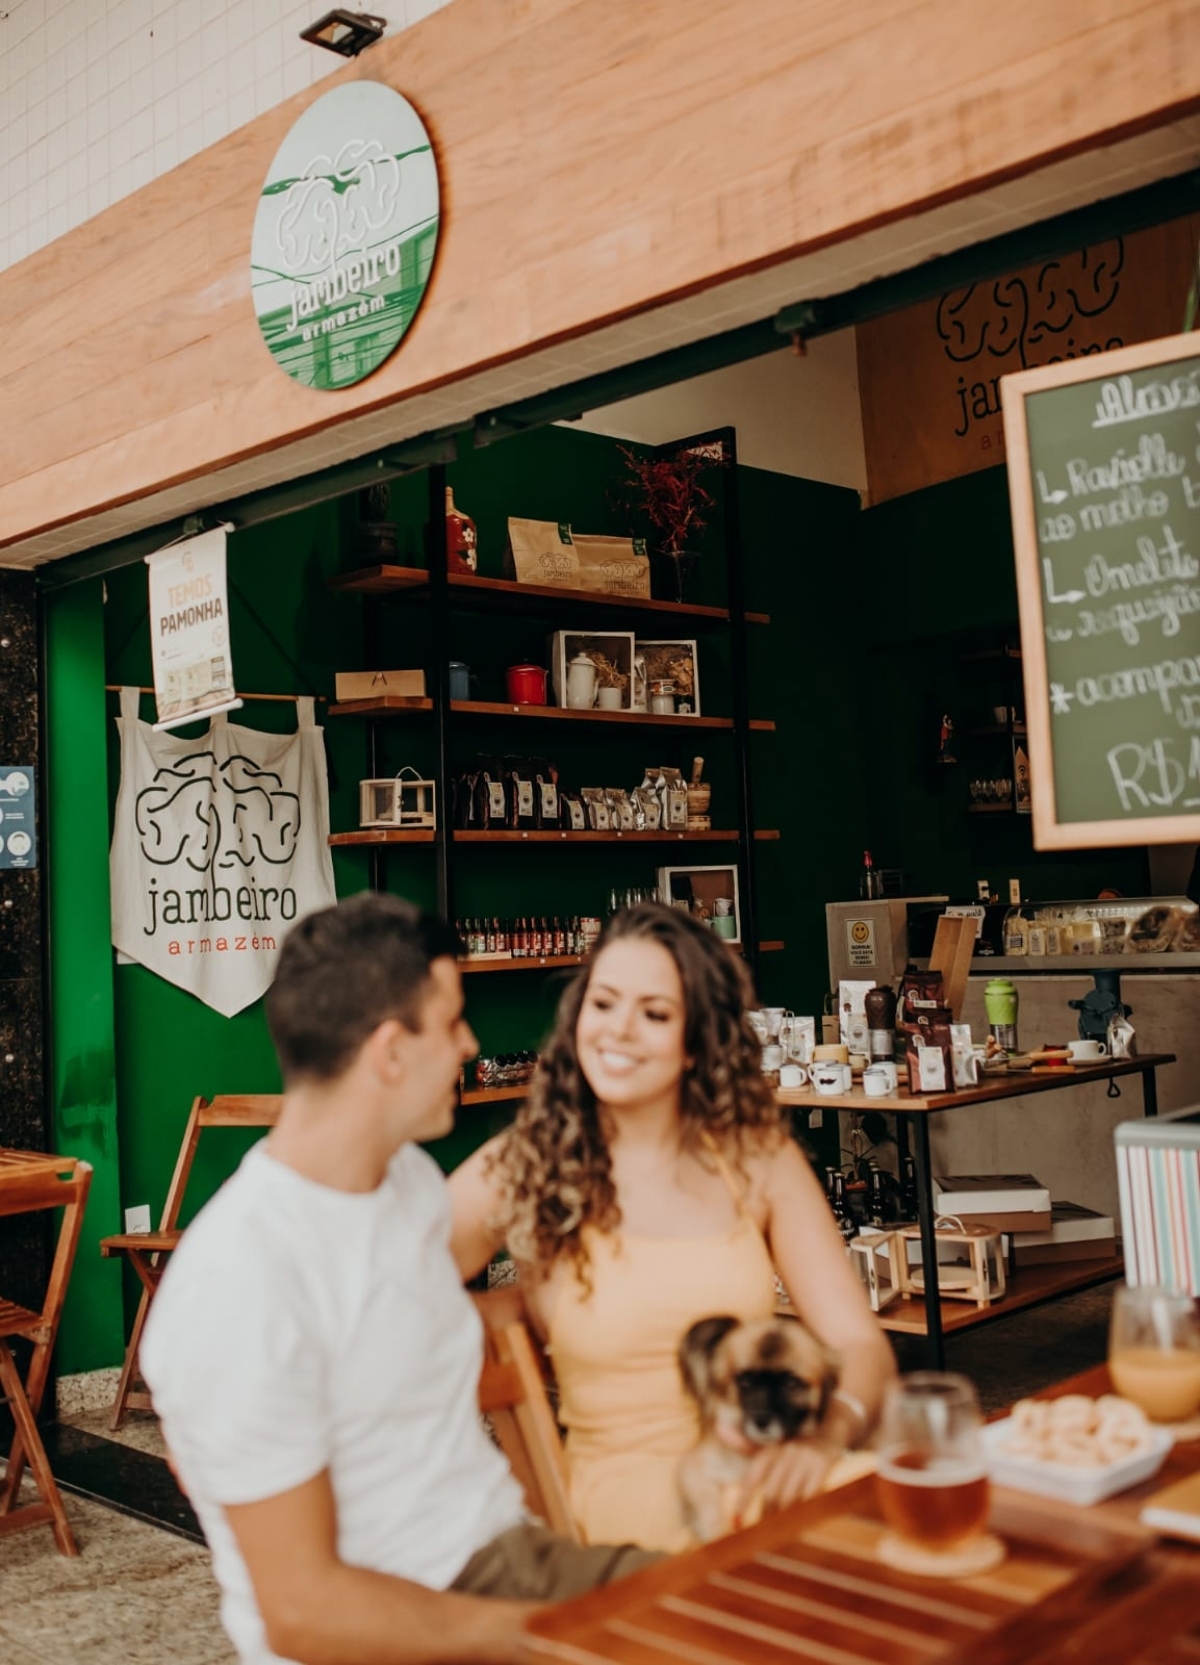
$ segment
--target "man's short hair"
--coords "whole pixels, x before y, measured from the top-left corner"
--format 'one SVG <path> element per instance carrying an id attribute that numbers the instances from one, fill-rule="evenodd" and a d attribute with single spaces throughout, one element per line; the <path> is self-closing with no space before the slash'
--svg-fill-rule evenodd
<path id="1" fill-rule="evenodd" d="M 273 982 L 266 996 L 266 1014 L 285 1084 L 304 1079 L 330 1080 L 345 1072 L 366 1040 L 381 1023 L 395 1018 L 415 1033 L 421 1026 L 421 1009 L 427 994 L 432 961 L 457 955 L 459 939 L 443 920 L 399 898 L 366 892 L 306 916 L 286 936 Z"/>

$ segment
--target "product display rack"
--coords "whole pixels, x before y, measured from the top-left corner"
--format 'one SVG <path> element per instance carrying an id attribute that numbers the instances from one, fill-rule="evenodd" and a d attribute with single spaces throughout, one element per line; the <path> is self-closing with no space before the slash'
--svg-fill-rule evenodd
<path id="1" fill-rule="evenodd" d="M 753 967 L 759 953 L 782 950 L 782 941 L 758 941 L 754 844 L 779 838 L 778 830 L 753 828 L 749 734 L 774 732 L 774 721 L 748 714 L 746 630 L 770 624 L 769 616 L 744 609 L 737 502 L 736 437 L 731 428 L 685 438 L 660 449 L 673 452 L 694 444 L 722 447 L 721 521 L 727 606 L 604 595 L 447 571 L 444 536 L 447 471 L 441 464 L 428 469 L 425 537 L 426 567 L 378 564 L 335 575 L 328 584 L 335 593 L 364 600 L 364 663 L 382 665 L 381 605 L 421 606 L 429 694 L 424 697 L 387 696 L 329 703 L 328 717 L 363 721 L 367 740 L 366 776 L 379 779 L 383 726 L 416 722 L 432 733 L 438 824 L 436 829 L 359 828 L 331 833 L 331 847 L 366 850 L 371 888 L 386 889 L 387 850 L 394 845 L 429 845 L 435 857 L 438 910 L 454 919 L 456 862 L 465 857 L 465 846 L 557 845 L 728 846 L 736 863 L 742 942 L 733 946 Z M 527 732 L 573 725 L 575 734 L 663 733 L 678 741 L 682 732 L 729 735 L 733 754 L 733 813 L 725 826 L 702 831 L 573 831 L 560 828 L 476 830 L 449 826 L 454 739 L 461 725 L 478 722 Z M 674 715 L 522 705 L 507 701 L 449 698 L 455 615 L 499 613 L 555 622 L 569 628 L 637 629 L 640 635 L 670 634 L 672 626 L 688 626 L 696 634 L 722 631 L 728 643 L 731 699 L 728 715 Z M 562 970 L 580 964 L 578 956 L 539 956 L 512 960 L 462 960 L 460 969 L 467 974 Z M 525 1087 L 465 1090 L 463 1105 L 520 1099 Z"/>

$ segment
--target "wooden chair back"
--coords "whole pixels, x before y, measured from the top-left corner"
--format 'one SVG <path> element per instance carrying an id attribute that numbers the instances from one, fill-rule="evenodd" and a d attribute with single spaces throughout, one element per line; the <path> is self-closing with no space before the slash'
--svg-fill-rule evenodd
<path id="1" fill-rule="evenodd" d="M 473 1296 L 485 1329 L 485 1358 L 479 1386 L 479 1409 L 489 1418 L 499 1444 L 523 1490 L 527 1507 L 555 1533 L 579 1542 L 579 1535 L 570 1508 L 562 1438 L 547 1396 L 545 1374 L 539 1352 L 525 1320 L 519 1289 L 508 1287 Z"/>
<path id="2" fill-rule="evenodd" d="M 151 1233 L 125 1233 L 104 1238 L 100 1245 L 102 1256 L 127 1258 L 143 1285 L 110 1418 L 110 1428 L 118 1429 L 129 1409 L 152 1409 L 149 1392 L 136 1386 L 137 1354 L 150 1303 L 165 1266 L 165 1258 L 181 1238 L 179 1221 L 202 1132 L 215 1128 L 268 1129 L 276 1124 L 282 1105 L 282 1095 L 241 1095 L 217 1095 L 210 1100 L 198 1095 L 191 1107 L 157 1230 Z"/>
<path id="3" fill-rule="evenodd" d="M 0 1536 L 40 1524 L 50 1524 L 59 1551 L 66 1556 L 79 1553 L 38 1432 L 36 1420 L 48 1380 L 51 1359 L 80 1236 L 93 1170 L 89 1163 L 68 1158 L 57 1161 L 57 1170 L 6 1179 L 0 1186 L 0 1217 L 59 1209 L 63 1211 L 50 1272 L 42 1302 L 36 1310 L 18 1305 L 0 1293 L 0 1386 L 16 1425 L 0 1493 Z M 33 1345 L 23 1383 L 7 1342 L 17 1336 Z M 17 1508 L 15 1502 L 26 1464 L 32 1472 L 40 1501 Z"/>

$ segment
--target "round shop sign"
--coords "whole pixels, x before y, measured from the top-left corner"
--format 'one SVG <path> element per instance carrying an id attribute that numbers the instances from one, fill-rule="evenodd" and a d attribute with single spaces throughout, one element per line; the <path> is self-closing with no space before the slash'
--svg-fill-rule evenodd
<path id="1" fill-rule="evenodd" d="M 320 390 L 344 387 L 367 377 L 395 350 L 415 316 L 428 283 L 439 231 L 439 188 L 432 144 L 420 116 L 402 95 L 379 82 L 359 81 L 337 88 L 316 100 L 293 126 L 275 156 L 261 192 L 252 240 L 252 292 L 262 334 L 278 365 L 297 381 Z"/>

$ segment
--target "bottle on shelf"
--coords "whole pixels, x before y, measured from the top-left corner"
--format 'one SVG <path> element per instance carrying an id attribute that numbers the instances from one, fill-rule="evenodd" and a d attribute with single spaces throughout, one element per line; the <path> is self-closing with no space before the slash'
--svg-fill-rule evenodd
<path id="1" fill-rule="evenodd" d="M 519 917 L 513 921 L 512 934 L 512 946 L 511 950 L 513 958 L 526 958 L 528 953 L 527 936 L 524 919 Z"/>
<path id="2" fill-rule="evenodd" d="M 874 899 L 879 895 L 878 884 L 878 876 L 875 869 L 870 849 L 863 851 L 863 858 L 862 873 L 860 879 L 860 898 L 865 899 Z"/>
<path id="3" fill-rule="evenodd" d="M 455 506 L 452 487 L 447 486 L 445 491 L 446 509 L 446 544 L 447 570 L 452 573 L 473 574 L 478 570 L 477 535 L 474 521 Z"/>
<path id="4" fill-rule="evenodd" d="M 906 1154 L 902 1161 L 899 1202 L 901 1219 L 905 1221 L 916 1221 L 918 1214 L 918 1202 L 915 1161 L 911 1154 Z"/>
<path id="5" fill-rule="evenodd" d="M 859 1232 L 846 1198 L 844 1174 L 836 1168 L 833 1172 L 833 1200 L 832 1204 L 835 1220 L 844 1241 L 848 1244 Z"/>
<path id="6" fill-rule="evenodd" d="M 882 1229 L 886 1222 L 887 1206 L 882 1173 L 876 1163 L 872 1162 L 869 1167 L 867 1197 L 867 1214 L 869 1222 L 873 1227 Z"/>
<path id="7" fill-rule="evenodd" d="M 498 948 L 496 925 L 495 919 L 487 919 L 485 923 L 485 951 L 490 954 L 496 953 Z"/>

